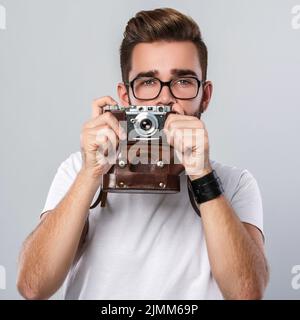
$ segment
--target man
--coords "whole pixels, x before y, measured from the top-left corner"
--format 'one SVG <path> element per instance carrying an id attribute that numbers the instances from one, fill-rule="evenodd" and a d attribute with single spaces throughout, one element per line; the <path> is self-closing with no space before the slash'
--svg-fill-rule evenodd
<path id="1" fill-rule="evenodd" d="M 262 299 L 268 280 L 268 270 L 264 252 L 261 197 L 256 181 L 248 171 L 222 165 L 209 159 L 209 148 L 208 135 L 200 116 L 208 107 L 212 93 L 212 83 L 206 80 L 207 66 L 207 50 L 197 25 L 192 19 L 172 9 L 158 9 L 150 11 L 141 11 L 128 22 L 120 51 L 123 82 L 118 84 L 119 105 L 169 105 L 175 113 L 169 116 L 164 127 L 169 144 L 175 147 L 174 136 L 187 129 L 204 131 L 204 147 L 202 151 L 192 144 L 190 149 L 203 155 L 203 168 L 181 176 L 181 192 L 176 194 L 130 194 L 110 193 L 105 207 L 88 208 L 97 196 L 101 177 L 112 166 L 105 160 L 104 153 L 112 147 L 112 141 L 126 138 L 112 112 L 103 112 L 103 106 L 118 104 L 113 98 L 107 96 L 94 101 L 92 109 L 92 119 L 84 124 L 81 134 L 81 151 L 73 154 L 61 164 L 51 186 L 39 225 L 25 241 L 20 257 L 18 288 L 24 297 L 30 299 L 46 299 L 56 292 L 65 280 L 65 299 Z M 187 189 L 187 178 L 195 188 L 204 181 L 214 184 L 203 199 L 194 192 L 196 209 L 202 216 L 197 215 L 190 200 Z M 138 90 L 137 82 L 155 88 L 150 95 Z M 224 193 L 216 185 L 216 175 L 221 180 Z M 186 94 L 186 83 L 192 86 L 194 93 Z"/>

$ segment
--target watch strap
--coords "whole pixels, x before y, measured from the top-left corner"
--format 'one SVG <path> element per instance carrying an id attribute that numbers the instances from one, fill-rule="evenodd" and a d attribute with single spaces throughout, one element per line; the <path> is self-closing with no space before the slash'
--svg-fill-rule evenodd
<path id="1" fill-rule="evenodd" d="M 206 175 L 198 179 L 196 179 L 192 181 L 188 178 L 190 183 L 190 186 L 196 201 L 199 204 L 209 201 L 216 198 L 221 195 L 224 191 L 220 178 L 219 178 L 216 173 L 214 169 L 213 171 Z"/>

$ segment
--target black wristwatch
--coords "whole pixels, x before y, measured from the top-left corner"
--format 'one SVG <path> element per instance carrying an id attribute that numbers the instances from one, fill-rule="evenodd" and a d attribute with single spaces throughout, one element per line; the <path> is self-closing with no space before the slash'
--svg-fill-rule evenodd
<path id="1" fill-rule="evenodd" d="M 218 197 L 224 192 L 220 179 L 217 175 L 215 171 L 213 170 L 212 172 L 198 179 L 196 179 L 192 181 L 188 177 L 189 183 L 191 188 L 190 188 L 193 193 L 195 199 L 198 204 L 200 204 L 209 201 Z"/>

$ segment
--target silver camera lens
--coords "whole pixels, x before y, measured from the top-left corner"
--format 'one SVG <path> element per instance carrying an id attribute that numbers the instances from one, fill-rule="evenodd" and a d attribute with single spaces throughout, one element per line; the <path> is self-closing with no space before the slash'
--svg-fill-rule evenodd
<path id="1" fill-rule="evenodd" d="M 145 112 L 141 112 L 136 116 L 134 124 L 135 129 L 137 133 L 138 134 L 143 137 L 150 137 L 156 133 L 158 129 L 158 122 L 156 116 L 151 113 Z"/>

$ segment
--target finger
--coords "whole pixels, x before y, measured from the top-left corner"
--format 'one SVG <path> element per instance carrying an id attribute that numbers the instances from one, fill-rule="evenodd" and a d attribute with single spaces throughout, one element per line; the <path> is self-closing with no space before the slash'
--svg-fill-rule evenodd
<path id="1" fill-rule="evenodd" d="M 96 158 L 97 164 L 105 168 L 109 168 L 110 166 L 109 162 L 108 161 L 107 157 L 106 157 L 98 150 L 96 153 Z"/>
<path id="2" fill-rule="evenodd" d="M 122 140 L 127 138 L 126 133 L 122 127 L 121 127 L 120 123 L 114 115 L 110 112 L 105 112 L 103 115 L 99 116 L 96 118 L 89 121 L 86 125 L 87 128 L 94 128 L 98 126 L 108 125 L 112 129 L 113 129 L 117 136 Z"/>
<path id="3" fill-rule="evenodd" d="M 115 146 L 109 141 L 108 142 L 99 146 L 97 153 L 97 159 L 100 159 L 105 160 L 110 164 L 114 164 L 116 163 L 117 155 L 117 150 Z"/>
<path id="4" fill-rule="evenodd" d="M 112 156 L 112 154 L 116 152 L 116 151 L 113 147 L 111 143 L 108 140 L 108 142 L 101 144 L 98 149 L 99 153 L 103 155 L 104 157 L 108 158 Z"/>
<path id="5" fill-rule="evenodd" d="M 115 164 L 116 159 L 116 155 L 119 142 L 118 137 L 115 133 L 110 127 L 106 126 L 104 126 L 98 130 L 96 140 L 99 145 L 98 151 L 106 158 L 109 164 Z"/>
<path id="6" fill-rule="evenodd" d="M 96 118 L 103 113 L 103 107 L 107 106 L 108 105 L 116 105 L 118 104 L 113 98 L 109 96 L 105 96 L 94 100 L 92 104 L 92 117 L 93 119 Z"/>
<path id="7" fill-rule="evenodd" d="M 114 130 L 107 126 L 103 126 L 105 127 L 101 127 L 98 131 L 97 129 L 96 138 L 96 142 L 98 145 L 111 143 L 113 145 L 117 146 L 118 142 L 118 137 L 115 133 Z"/>
<path id="8" fill-rule="evenodd" d="M 175 129 L 203 129 L 203 125 L 202 125 L 201 121 L 197 120 L 184 121 L 180 120 L 175 120 L 177 121 L 170 122 L 167 128 L 165 128 L 170 130 Z"/>
<path id="9" fill-rule="evenodd" d="M 202 121 L 197 118 L 193 116 L 184 115 L 174 114 L 169 114 L 164 124 L 164 128 L 168 128 L 169 124 L 174 121 L 184 120 L 189 121 L 194 121 L 196 120 L 202 122 Z"/>
<path id="10" fill-rule="evenodd" d="M 197 120 L 184 121 L 180 120 L 182 121 L 174 121 L 170 122 L 165 126 L 164 127 L 164 132 L 169 138 L 174 135 L 174 131 L 178 129 L 186 131 L 190 134 L 190 129 L 192 129 L 196 134 L 198 133 L 194 130 L 196 129 L 203 130 L 203 125 L 201 121 Z"/>
<path id="11" fill-rule="evenodd" d="M 187 145 L 191 144 L 196 144 L 196 142 L 200 139 L 202 140 L 205 135 L 205 129 L 199 127 L 199 123 L 196 121 L 190 121 L 191 124 L 188 128 L 186 122 L 182 121 L 176 121 L 172 123 L 171 123 L 168 129 L 164 129 L 165 135 L 166 133 L 168 143 L 172 145 L 173 146 L 176 140 L 179 144 L 181 140 L 183 142 Z"/>

